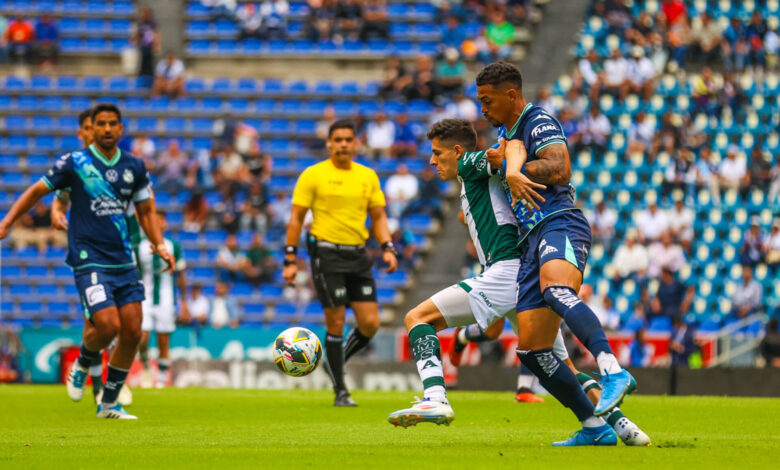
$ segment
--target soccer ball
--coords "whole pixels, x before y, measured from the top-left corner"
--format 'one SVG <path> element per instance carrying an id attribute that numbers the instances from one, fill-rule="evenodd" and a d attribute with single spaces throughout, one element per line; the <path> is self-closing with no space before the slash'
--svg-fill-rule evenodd
<path id="1" fill-rule="evenodd" d="M 298 377 L 308 375 L 316 369 L 321 360 L 323 355 L 321 343 L 315 334 L 311 331 L 305 328 L 299 327 L 291 327 L 282 332 L 275 340 L 273 355 L 275 365 L 283 372 L 288 375 Z"/>

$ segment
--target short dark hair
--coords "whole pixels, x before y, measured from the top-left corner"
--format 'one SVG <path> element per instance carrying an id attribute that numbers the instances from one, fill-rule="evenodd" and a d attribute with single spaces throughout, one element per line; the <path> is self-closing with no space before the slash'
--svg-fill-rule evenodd
<path id="1" fill-rule="evenodd" d="M 333 132 L 339 129 L 351 129 L 356 135 L 356 127 L 353 121 L 346 119 L 341 119 L 333 123 L 329 128 L 328 134 L 328 138 L 332 137 Z"/>
<path id="2" fill-rule="evenodd" d="M 472 124 L 468 121 L 464 119 L 443 119 L 435 123 L 427 133 L 427 139 L 432 140 L 437 138 L 441 141 L 451 141 L 464 147 L 466 151 L 472 151 L 476 150 L 477 140 L 477 134 Z"/>
<path id="3" fill-rule="evenodd" d="M 89 108 L 80 113 L 78 116 L 78 121 L 79 127 L 82 127 L 85 120 L 92 117 L 92 110 L 93 109 Z"/>
<path id="4" fill-rule="evenodd" d="M 518 67 L 506 61 L 497 61 L 486 66 L 477 74 L 476 81 L 477 86 L 490 85 L 496 86 L 505 83 L 510 83 L 516 86 L 518 90 L 522 90 L 522 75 Z"/>
<path id="5" fill-rule="evenodd" d="M 111 103 L 100 103 L 92 108 L 91 117 L 94 122 L 97 115 L 102 112 L 111 112 L 117 115 L 118 119 L 121 124 L 122 120 L 122 115 L 120 109 L 115 105 Z"/>

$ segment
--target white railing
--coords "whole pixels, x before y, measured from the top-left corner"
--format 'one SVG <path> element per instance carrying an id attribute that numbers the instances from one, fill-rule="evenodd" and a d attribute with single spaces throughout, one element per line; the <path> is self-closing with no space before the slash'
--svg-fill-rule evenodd
<path id="1" fill-rule="evenodd" d="M 765 334 L 765 329 L 761 327 L 761 332 L 755 336 L 739 334 L 739 331 L 754 324 L 759 323 L 764 327 L 767 322 L 767 317 L 762 313 L 756 313 L 723 328 L 717 332 L 715 339 L 717 343 L 717 356 L 709 363 L 708 367 L 714 367 L 729 364 L 736 357 L 756 350 L 760 344 Z M 736 346 L 732 346 L 732 342 L 736 339 L 740 339 L 740 344 Z"/>

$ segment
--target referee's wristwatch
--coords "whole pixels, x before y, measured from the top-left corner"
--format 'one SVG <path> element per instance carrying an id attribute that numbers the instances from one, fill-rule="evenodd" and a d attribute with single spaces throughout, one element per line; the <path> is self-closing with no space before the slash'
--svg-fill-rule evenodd
<path id="1" fill-rule="evenodd" d="M 294 245 L 287 245 L 285 248 L 285 257 L 283 261 L 283 266 L 285 267 L 296 264 L 297 254 L 298 247 Z M 293 258 L 288 258 L 291 254 Z"/>
<path id="2" fill-rule="evenodd" d="M 384 252 L 389 252 L 396 256 L 398 255 L 397 251 L 392 241 L 386 241 L 388 242 L 384 242 L 381 246 Z"/>

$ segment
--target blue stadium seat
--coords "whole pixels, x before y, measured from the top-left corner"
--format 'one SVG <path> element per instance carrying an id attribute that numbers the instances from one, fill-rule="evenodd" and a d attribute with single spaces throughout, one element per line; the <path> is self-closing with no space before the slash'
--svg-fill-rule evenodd
<path id="1" fill-rule="evenodd" d="M 672 323 L 670 318 L 665 316 L 656 316 L 649 321 L 648 328 L 649 331 L 670 332 L 672 328 Z"/>
<path id="2" fill-rule="evenodd" d="M 291 95 L 305 95 L 309 94 L 308 85 L 307 81 L 300 80 L 298 81 L 294 81 L 289 84 L 287 88 L 287 93 Z"/>

